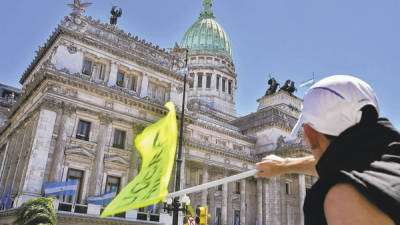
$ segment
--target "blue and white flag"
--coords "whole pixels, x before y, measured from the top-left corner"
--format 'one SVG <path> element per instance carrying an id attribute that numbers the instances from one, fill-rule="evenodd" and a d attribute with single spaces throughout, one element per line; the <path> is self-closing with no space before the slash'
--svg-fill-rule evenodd
<path id="1" fill-rule="evenodd" d="M 298 86 L 300 87 L 309 86 L 313 84 L 314 82 L 314 78 L 308 80 L 304 82 L 303 82 Z"/>
<path id="2" fill-rule="evenodd" d="M 239 225 L 240 217 L 237 217 L 236 222 L 236 224 L 234 225 Z"/>
<path id="3" fill-rule="evenodd" d="M 66 195 L 64 196 L 70 195 L 74 196 L 78 187 L 78 180 L 71 180 L 69 181 L 52 183 L 48 183 L 44 184 L 45 193 L 45 197 L 52 196 L 57 196 Z"/>
<path id="4" fill-rule="evenodd" d="M 11 207 L 11 196 L 12 188 L 13 184 L 11 182 L 11 184 L 8 191 L 5 203 L 4 209 L 7 210 Z"/>
<path id="5" fill-rule="evenodd" d="M 112 190 L 103 194 L 91 196 L 87 198 L 89 199 L 87 200 L 88 204 L 101 205 L 107 205 L 113 200 L 116 195 L 117 190 L 116 189 L 112 189 Z"/>
<path id="6" fill-rule="evenodd" d="M 255 225 L 258 225 L 258 220 L 256 216 L 256 221 Z"/>
<path id="7" fill-rule="evenodd" d="M 184 69 L 177 72 L 178 74 L 182 74 L 183 75 L 188 73 L 188 66 L 185 66 Z"/>
<path id="8" fill-rule="evenodd" d="M 3 186 L 0 199 L 0 210 L 2 208 L 4 204 L 4 200 L 5 186 Z"/>

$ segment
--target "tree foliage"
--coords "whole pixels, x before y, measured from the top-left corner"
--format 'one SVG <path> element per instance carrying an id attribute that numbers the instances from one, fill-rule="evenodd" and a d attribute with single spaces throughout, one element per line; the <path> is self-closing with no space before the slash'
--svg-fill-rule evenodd
<path id="1" fill-rule="evenodd" d="M 18 211 L 17 219 L 16 224 L 21 225 L 56 225 L 57 217 L 54 207 L 53 199 L 49 198 L 41 197 L 39 198 L 31 199 L 24 203 Z"/>

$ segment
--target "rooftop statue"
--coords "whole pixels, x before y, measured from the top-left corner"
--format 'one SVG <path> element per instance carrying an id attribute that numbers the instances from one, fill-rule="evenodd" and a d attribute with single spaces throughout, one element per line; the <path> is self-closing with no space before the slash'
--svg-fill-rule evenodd
<path id="1" fill-rule="evenodd" d="M 80 16 L 81 15 L 85 12 L 85 8 L 86 8 L 92 4 L 93 3 L 82 3 L 81 0 L 74 0 L 74 3 L 72 4 L 68 4 L 68 6 L 72 8 L 73 12 L 72 11 L 72 15 L 76 16 Z"/>
<path id="2" fill-rule="evenodd" d="M 283 86 L 281 87 L 279 91 L 285 91 L 289 93 L 289 94 L 293 94 L 296 90 L 297 92 L 297 88 L 295 88 L 295 82 L 290 80 L 287 80 Z"/>
<path id="3" fill-rule="evenodd" d="M 280 84 L 277 82 L 275 78 L 271 77 L 268 81 L 268 83 L 270 86 L 267 90 L 265 94 L 265 96 L 274 94 L 275 93 L 277 89 Z"/>
<path id="4" fill-rule="evenodd" d="M 120 18 L 122 14 L 122 10 L 121 8 L 117 9 L 117 6 L 113 6 L 111 10 L 112 17 L 110 19 L 110 24 L 115 25 L 117 24 L 117 20 L 119 16 Z"/>

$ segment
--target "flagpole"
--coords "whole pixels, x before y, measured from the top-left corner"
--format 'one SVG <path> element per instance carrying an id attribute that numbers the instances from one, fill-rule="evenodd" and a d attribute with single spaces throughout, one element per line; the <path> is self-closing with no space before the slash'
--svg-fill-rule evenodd
<path id="1" fill-rule="evenodd" d="M 185 100 L 186 86 L 187 76 L 188 70 L 186 69 L 188 62 L 188 50 L 186 47 L 185 51 L 186 55 L 185 57 L 184 78 L 183 96 L 182 101 L 181 115 L 180 128 L 179 132 L 180 134 L 179 138 L 178 155 L 176 161 L 176 175 L 175 188 L 175 192 L 180 190 L 180 179 L 181 173 L 182 155 L 183 135 L 184 131 L 183 130 L 184 120 Z M 178 225 L 179 206 L 180 206 L 179 202 L 179 198 L 178 196 L 174 198 L 174 204 L 173 204 L 175 208 L 173 211 L 173 221 L 172 225 Z"/>

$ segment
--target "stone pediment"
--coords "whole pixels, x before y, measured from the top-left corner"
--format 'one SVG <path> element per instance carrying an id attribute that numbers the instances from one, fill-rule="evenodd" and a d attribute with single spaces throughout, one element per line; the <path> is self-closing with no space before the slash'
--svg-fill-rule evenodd
<path id="1" fill-rule="evenodd" d="M 95 157 L 95 153 L 91 150 L 85 147 L 81 146 L 67 146 L 65 149 L 65 154 L 68 155 L 73 155 L 82 156 L 90 159 L 94 159 Z"/>
<path id="2" fill-rule="evenodd" d="M 107 162 L 108 162 L 120 164 L 127 166 L 129 165 L 129 161 L 117 154 L 112 154 L 113 153 L 109 154 L 105 154 L 104 159 L 105 164 Z"/>

